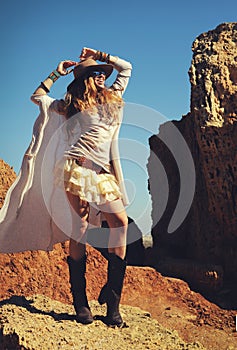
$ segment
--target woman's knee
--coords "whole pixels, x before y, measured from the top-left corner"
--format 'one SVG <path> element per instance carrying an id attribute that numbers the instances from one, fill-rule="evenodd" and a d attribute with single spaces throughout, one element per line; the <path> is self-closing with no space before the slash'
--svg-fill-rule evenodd
<path id="1" fill-rule="evenodd" d="M 128 224 L 128 219 L 126 211 L 123 209 L 122 211 L 118 212 L 108 213 L 104 212 L 105 217 L 108 223 L 109 227 L 126 227 Z"/>
<path id="2" fill-rule="evenodd" d="M 115 215 L 114 217 L 113 224 L 110 226 L 113 226 L 115 228 L 122 228 L 127 229 L 128 224 L 128 220 L 127 215 L 119 216 Z"/>
<path id="3" fill-rule="evenodd" d="M 127 229 L 128 223 L 128 219 L 127 215 L 119 219 L 119 225 L 123 227 L 126 227 Z"/>

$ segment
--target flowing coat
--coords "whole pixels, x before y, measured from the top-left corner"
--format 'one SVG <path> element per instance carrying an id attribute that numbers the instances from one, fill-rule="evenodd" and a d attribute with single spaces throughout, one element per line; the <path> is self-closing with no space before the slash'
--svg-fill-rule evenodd
<path id="1" fill-rule="evenodd" d="M 21 168 L 15 181 L 9 189 L 6 196 L 4 204 L 0 212 L 0 253 L 9 253 L 20 252 L 30 250 L 43 250 L 47 251 L 52 250 L 54 244 L 68 240 L 72 235 L 72 223 L 75 215 L 70 208 L 65 191 L 54 185 L 54 173 L 55 165 L 69 146 L 68 141 L 63 137 L 64 133 L 65 118 L 56 112 L 52 107 L 55 102 L 55 100 L 47 95 L 36 95 L 31 98 L 39 105 L 40 113 L 34 124 L 33 131 L 32 140 L 24 155 Z M 122 193 L 124 206 L 128 205 L 128 201 L 120 161 L 118 143 L 118 136 L 121 123 L 119 123 L 113 138 L 111 145 L 111 153 L 112 165 Z M 131 64 L 119 58 L 114 66 L 119 71 L 113 86 L 124 92 L 131 74 Z M 89 228 L 100 226 L 101 219 L 97 209 L 90 205 Z"/>

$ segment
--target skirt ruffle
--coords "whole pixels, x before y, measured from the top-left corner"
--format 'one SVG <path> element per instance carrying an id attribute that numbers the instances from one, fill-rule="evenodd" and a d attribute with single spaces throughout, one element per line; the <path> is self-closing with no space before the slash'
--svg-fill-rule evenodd
<path id="1" fill-rule="evenodd" d="M 55 172 L 55 181 L 56 185 L 62 187 L 67 191 L 75 195 L 79 196 L 81 200 L 98 204 L 103 204 L 108 201 L 112 201 L 123 197 L 121 192 L 117 181 L 114 175 L 110 173 L 103 173 L 99 174 L 92 170 L 78 165 L 74 159 L 66 159 L 63 163 L 61 162 L 56 165 Z"/>

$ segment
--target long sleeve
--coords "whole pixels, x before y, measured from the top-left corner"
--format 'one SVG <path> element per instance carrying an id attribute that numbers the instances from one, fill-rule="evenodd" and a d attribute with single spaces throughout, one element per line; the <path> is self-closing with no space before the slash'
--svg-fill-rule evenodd
<path id="1" fill-rule="evenodd" d="M 116 79 L 112 85 L 111 88 L 117 91 L 121 91 L 122 96 L 127 87 L 129 80 L 131 76 L 132 66 L 130 62 L 126 61 L 125 60 L 118 57 L 115 63 L 112 64 L 113 66 L 118 72 Z"/>

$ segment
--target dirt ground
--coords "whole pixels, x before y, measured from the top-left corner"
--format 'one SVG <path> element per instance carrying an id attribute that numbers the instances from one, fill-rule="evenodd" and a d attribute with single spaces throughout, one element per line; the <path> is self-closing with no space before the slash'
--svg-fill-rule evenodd
<path id="1" fill-rule="evenodd" d="M 124 297 L 124 302 L 134 306 L 142 305 L 142 308 L 150 312 L 153 317 L 164 327 L 170 329 L 175 329 L 183 340 L 189 342 L 198 341 L 208 349 L 212 350 L 217 349 L 237 349 L 237 333 L 235 327 L 235 316 L 237 312 L 233 310 L 231 311 L 223 310 L 207 300 L 201 295 L 190 290 L 187 284 L 180 280 L 162 277 L 165 283 L 161 283 L 154 293 L 150 293 L 146 296 L 139 293 L 138 295 L 132 297 L 128 292 Z"/>

